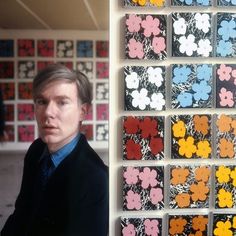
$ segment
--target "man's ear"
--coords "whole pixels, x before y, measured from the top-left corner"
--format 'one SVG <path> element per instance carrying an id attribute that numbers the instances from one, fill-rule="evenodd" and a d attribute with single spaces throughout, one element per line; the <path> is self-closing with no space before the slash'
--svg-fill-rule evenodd
<path id="1" fill-rule="evenodd" d="M 83 121 L 88 113 L 89 113 L 91 109 L 91 105 L 86 103 L 85 103 L 81 105 L 81 108 L 80 121 Z"/>

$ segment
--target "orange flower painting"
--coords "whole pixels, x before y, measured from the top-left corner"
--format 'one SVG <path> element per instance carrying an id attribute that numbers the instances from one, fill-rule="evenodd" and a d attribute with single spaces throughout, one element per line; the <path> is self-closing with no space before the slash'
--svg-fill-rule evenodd
<path id="1" fill-rule="evenodd" d="M 171 147 L 172 155 L 172 159 L 207 159 L 211 158 L 213 150 L 212 149 L 212 144 L 211 125 L 212 119 L 211 115 L 173 115 L 171 118 L 172 143 Z"/>
<path id="2" fill-rule="evenodd" d="M 228 115 L 222 114 L 217 116 L 216 121 L 216 152 L 217 158 L 222 159 L 229 159 L 236 158 L 235 148 L 236 142 L 235 136 L 236 134 L 236 115 Z"/>
<path id="3" fill-rule="evenodd" d="M 169 215 L 169 235 L 174 236 L 178 235 L 195 236 L 200 236 L 209 235 L 207 234 L 208 228 L 208 216 L 206 215 L 191 215 L 187 214 L 189 215 Z"/>
<path id="4" fill-rule="evenodd" d="M 171 209 L 186 208 L 206 208 L 209 206 L 210 184 L 210 166 L 197 166 L 193 165 L 183 166 L 178 166 L 170 165 L 170 189 L 169 206 Z"/>

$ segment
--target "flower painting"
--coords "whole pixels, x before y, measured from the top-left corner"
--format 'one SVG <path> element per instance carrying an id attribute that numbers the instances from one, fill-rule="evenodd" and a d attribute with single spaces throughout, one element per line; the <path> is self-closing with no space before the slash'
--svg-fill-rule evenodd
<path id="1" fill-rule="evenodd" d="M 167 47 L 166 36 L 167 32 L 166 27 L 166 16 L 162 15 L 148 15 L 142 14 L 138 15 L 134 14 L 127 14 L 125 21 L 125 59 L 137 59 L 160 60 L 165 60 L 167 56 Z"/>
<path id="2" fill-rule="evenodd" d="M 217 64 L 216 67 L 216 108 L 235 108 L 236 106 L 236 64 Z"/>
<path id="3" fill-rule="evenodd" d="M 220 159 L 229 159 L 236 158 L 235 148 L 236 146 L 236 115 L 232 115 L 220 114 L 221 115 L 217 115 L 215 120 L 216 120 L 215 124 L 216 128 L 216 157 Z"/>
<path id="4" fill-rule="evenodd" d="M 236 1 L 234 0 L 217 0 L 217 6 L 223 6 L 221 7 L 226 6 L 236 6 Z"/>
<path id="5" fill-rule="evenodd" d="M 149 66 L 150 67 L 136 66 L 127 66 L 124 68 L 125 80 L 125 110 L 159 110 L 157 111 L 165 110 L 166 105 L 165 96 L 165 67 Z"/>
<path id="6" fill-rule="evenodd" d="M 21 57 L 31 57 L 35 56 L 35 41 L 32 39 L 18 39 L 17 42 L 18 52 L 18 56 Z"/>
<path id="7" fill-rule="evenodd" d="M 76 44 L 77 46 L 77 57 L 92 58 L 93 56 L 93 41 L 91 40 L 77 40 Z"/>
<path id="8" fill-rule="evenodd" d="M 199 115 L 175 115 L 171 116 L 171 127 L 172 143 L 171 145 L 172 153 L 171 157 L 174 159 L 197 159 L 195 158 L 207 159 L 211 158 L 212 154 L 212 137 L 211 124 L 212 120 L 211 115 Z"/>
<path id="9" fill-rule="evenodd" d="M 220 235 L 229 236 L 236 235 L 236 214 L 226 213 L 214 213 L 213 216 L 213 226 L 211 234 L 213 236 L 222 236 Z"/>
<path id="10" fill-rule="evenodd" d="M 164 117 L 160 116 L 127 116 L 123 118 L 123 160 L 160 160 L 164 158 Z"/>
<path id="11" fill-rule="evenodd" d="M 211 25 L 212 21 L 212 15 L 209 13 L 172 13 L 172 57 L 212 57 L 212 29 Z"/>
<path id="12" fill-rule="evenodd" d="M 208 235 L 208 224 L 209 222 L 208 215 L 191 215 L 187 214 L 189 215 L 169 215 L 168 218 L 168 236 L 204 236 Z"/>
<path id="13" fill-rule="evenodd" d="M 161 236 L 162 234 L 162 218 L 149 218 L 131 217 L 133 218 L 122 217 L 121 220 L 121 235 L 124 236 L 144 235 L 157 236 Z"/>
<path id="14" fill-rule="evenodd" d="M 54 57 L 54 40 L 38 40 L 37 43 L 37 48 L 38 56 L 41 57 Z"/>
<path id="15" fill-rule="evenodd" d="M 8 40 L 4 39 L 1 39 L 0 42 L 0 57 L 13 57 L 14 55 L 14 40 L 8 39 L 10 40 L 6 39 Z"/>
<path id="16" fill-rule="evenodd" d="M 129 166 L 127 167 L 123 167 L 123 210 L 132 210 L 136 211 L 141 210 L 155 210 L 164 208 L 164 166 L 154 167 L 155 166 L 149 167 L 148 166 L 142 167 L 133 167 Z"/>
<path id="17" fill-rule="evenodd" d="M 18 61 L 18 75 L 19 79 L 32 79 L 35 75 L 35 62 L 32 60 L 28 61 Z"/>
<path id="18" fill-rule="evenodd" d="M 170 165 L 170 186 L 169 205 L 171 209 L 195 208 L 209 208 L 210 184 L 210 177 L 211 171 L 209 166 L 178 166 Z"/>
<path id="19" fill-rule="evenodd" d="M 219 209 L 228 208 L 236 208 L 236 166 L 234 165 L 218 165 L 220 166 L 215 166 L 215 192 L 214 194 L 215 198 L 213 202 L 215 203 L 215 208 L 221 208 Z"/>
<path id="20" fill-rule="evenodd" d="M 35 135 L 35 129 L 34 125 L 19 125 L 18 128 L 18 141 L 21 142 L 33 142 Z"/>
<path id="21" fill-rule="evenodd" d="M 59 58 L 72 58 L 73 56 L 74 47 L 74 43 L 73 40 L 57 40 L 56 56 Z"/>
<path id="22" fill-rule="evenodd" d="M 0 83 L 0 89 L 2 92 L 3 100 L 14 100 L 15 98 L 15 83 Z"/>
<path id="23" fill-rule="evenodd" d="M 14 62 L 12 61 L 0 61 L 0 80 L 3 79 L 13 79 L 14 77 Z"/>
<path id="24" fill-rule="evenodd" d="M 212 5 L 212 4 L 211 0 L 171 0 L 171 5 L 174 6 L 199 6 L 208 7 Z"/>
<path id="25" fill-rule="evenodd" d="M 226 12 L 224 13 L 217 13 L 217 21 L 216 46 L 216 56 L 219 57 L 235 57 L 236 55 L 236 17 L 235 13 L 230 13 Z"/>
<path id="26" fill-rule="evenodd" d="M 124 6 L 131 7 L 137 7 L 135 6 L 142 7 L 163 7 L 165 4 L 165 0 L 124 0 Z"/>
<path id="27" fill-rule="evenodd" d="M 212 65 L 208 64 L 185 64 L 187 65 L 181 64 L 172 64 L 172 85 L 171 89 L 172 93 L 172 97 L 171 102 L 172 108 L 203 108 L 212 107 Z"/>

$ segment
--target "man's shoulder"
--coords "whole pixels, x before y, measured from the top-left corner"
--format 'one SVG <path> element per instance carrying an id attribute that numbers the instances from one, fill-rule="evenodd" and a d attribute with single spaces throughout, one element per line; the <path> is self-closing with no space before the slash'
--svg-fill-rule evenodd
<path id="1" fill-rule="evenodd" d="M 107 167 L 102 160 L 95 150 L 91 147 L 84 136 L 82 135 L 78 144 L 76 148 L 77 148 L 76 152 L 79 156 L 77 160 L 78 160 L 78 164 L 84 163 L 83 164 L 83 166 L 87 166 L 88 168 L 95 169 L 99 169 L 102 171 L 108 172 L 107 171 Z"/>

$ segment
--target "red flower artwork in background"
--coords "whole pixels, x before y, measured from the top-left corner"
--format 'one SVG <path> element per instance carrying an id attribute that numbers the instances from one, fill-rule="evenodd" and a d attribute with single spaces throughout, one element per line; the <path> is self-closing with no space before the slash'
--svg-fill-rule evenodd
<path id="1" fill-rule="evenodd" d="M 163 149 L 164 147 L 162 138 L 157 137 L 157 138 L 152 137 L 150 141 L 150 146 L 151 152 L 155 155 L 156 155 L 162 151 L 163 151 Z"/>
<path id="2" fill-rule="evenodd" d="M 139 127 L 139 123 L 140 123 L 138 119 L 134 117 L 130 116 L 124 121 L 124 126 L 127 134 L 134 134 L 138 132 Z"/>
<path id="3" fill-rule="evenodd" d="M 160 160 L 164 158 L 164 117 L 160 116 L 126 116 L 123 120 L 123 148 L 124 152 L 123 159 L 132 160 L 134 159 L 139 160 Z"/>
<path id="4" fill-rule="evenodd" d="M 130 140 L 127 140 L 126 145 L 127 155 L 127 159 L 131 159 L 129 160 L 133 159 L 140 160 L 142 157 L 141 148 L 140 144 L 135 143 L 132 139 L 128 139 Z"/>
<path id="5" fill-rule="evenodd" d="M 157 129 L 157 121 L 152 119 L 149 117 L 145 117 L 143 121 L 140 122 L 140 126 L 139 126 L 142 132 L 141 133 L 142 138 L 148 138 L 149 136 L 153 136 L 157 135 L 158 130 Z"/>

